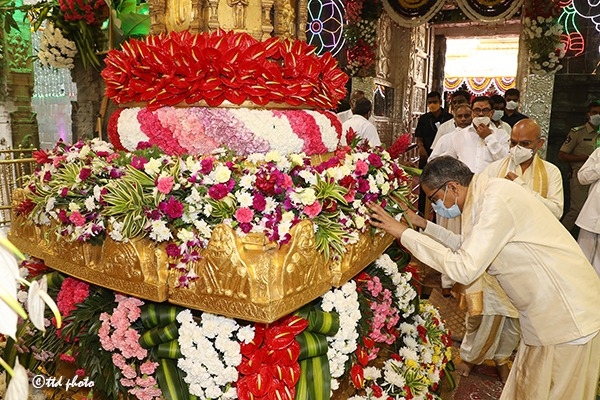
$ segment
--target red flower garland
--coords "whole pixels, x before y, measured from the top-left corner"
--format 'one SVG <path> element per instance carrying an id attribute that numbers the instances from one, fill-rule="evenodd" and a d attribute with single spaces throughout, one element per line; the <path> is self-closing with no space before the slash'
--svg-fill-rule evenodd
<path id="1" fill-rule="evenodd" d="M 337 61 L 328 53 L 320 57 L 315 54 L 315 47 L 299 40 L 292 40 L 276 37 L 260 42 L 245 33 L 236 33 L 219 30 L 212 33 L 192 34 L 186 31 L 147 37 L 144 41 L 132 40 L 123 44 L 123 51 L 111 50 L 106 59 L 106 67 L 101 74 L 107 85 L 106 95 L 119 104 L 134 102 L 146 102 L 148 106 L 154 108 L 167 105 L 176 105 L 184 101 L 189 104 L 204 101 L 210 106 L 217 106 L 226 101 L 239 105 L 247 100 L 265 106 L 268 102 L 285 103 L 294 106 L 302 105 L 322 109 L 335 108 L 346 92 L 345 87 L 348 77 L 337 65 Z"/>

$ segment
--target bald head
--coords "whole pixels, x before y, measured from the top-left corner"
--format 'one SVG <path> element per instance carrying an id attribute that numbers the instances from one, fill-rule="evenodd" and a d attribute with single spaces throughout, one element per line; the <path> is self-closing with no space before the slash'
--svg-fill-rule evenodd
<path id="1" fill-rule="evenodd" d="M 543 146 L 544 140 L 541 136 L 541 128 L 537 122 L 531 119 L 524 119 L 517 122 L 513 127 L 511 133 L 511 147 L 518 144 L 522 147 L 526 147 L 534 150 L 538 150 Z"/>

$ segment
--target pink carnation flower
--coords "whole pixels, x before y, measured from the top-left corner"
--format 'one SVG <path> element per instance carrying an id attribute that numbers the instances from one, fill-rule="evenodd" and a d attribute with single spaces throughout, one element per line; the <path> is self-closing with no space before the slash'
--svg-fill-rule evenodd
<path id="1" fill-rule="evenodd" d="M 157 188 L 160 193 L 167 194 L 171 191 L 174 185 L 174 179 L 171 175 L 166 177 L 162 177 L 158 179 Z"/>
<path id="2" fill-rule="evenodd" d="M 311 204 L 311 205 L 304 207 L 304 213 L 311 218 L 313 218 L 317 216 L 321 211 L 322 210 L 322 206 L 320 202 L 316 201 Z"/>
<path id="3" fill-rule="evenodd" d="M 77 211 L 73 211 L 69 217 L 69 220 L 76 226 L 82 226 L 84 225 L 86 221 L 84 216 L 80 213 Z"/>
<path id="4" fill-rule="evenodd" d="M 247 223 L 251 222 L 254 216 L 254 212 L 250 209 L 247 207 L 243 207 L 236 210 L 235 215 L 235 219 L 241 223 Z"/>

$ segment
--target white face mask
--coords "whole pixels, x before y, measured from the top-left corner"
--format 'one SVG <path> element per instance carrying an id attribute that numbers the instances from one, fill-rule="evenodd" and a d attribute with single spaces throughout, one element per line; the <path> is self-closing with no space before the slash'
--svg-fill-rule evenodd
<path id="1" fill-rule="evenodd" d="M 591 124 L 597 127 L 600 126 L 600 114 L 596 114 L 590 116 L 589 120 Z"/>
<path id="2" fill-rule="evenodd" d="M 519 165 L 527 161 L 533 157 L 534 153 L 532 149 L 526 148 L 518 145 L 510 148 L 510 155 L 511 159 L 515 165 Z"/>
<path id="3" fill-rule="evenodd" d="M 494 112 L 491 118 L 494 121 L 499 121 L 504 115 L 504 111 L 502 110 L 494 110 Z"/>
<path id="4" fill-rule="evenodd" d="M 506 105 L 506 109 L 511 110 L 515 110 L 518 106 L 518 102 L 511 100 L 512 101 L 508 101 Z"/>
<path id="5" fill-rule="evenodd" d="M 490 118 L 486 116 L 487 117 L 474 117 L 472 122 L 475 127 L 477 127 L 482 124 L 486 126 L 490 124 Z"/>

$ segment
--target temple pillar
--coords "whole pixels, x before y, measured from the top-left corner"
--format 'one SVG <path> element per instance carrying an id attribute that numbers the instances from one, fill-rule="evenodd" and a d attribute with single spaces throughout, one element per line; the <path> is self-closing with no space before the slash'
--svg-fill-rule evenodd
<path id="1" fill-rule="evenodd" d="M 31 55 L 31 35 L 29 23 L 22 12 L 16 12 L 13 19 L 20 24 L 20 30 L 11 28 L 9 32 L 4 31 L 0 39 L 3 39 L 2 48 L 4 49 L 3 58 L 5 72 L 4 76 L 6 84 L 6 102 L 12 105 L 9 115 L 12 146 L 39 147 L 39 135 L 36 117 L 32 110 L 31 103 L 34 82 Z"/>

